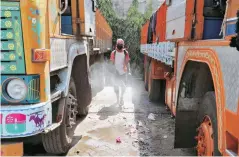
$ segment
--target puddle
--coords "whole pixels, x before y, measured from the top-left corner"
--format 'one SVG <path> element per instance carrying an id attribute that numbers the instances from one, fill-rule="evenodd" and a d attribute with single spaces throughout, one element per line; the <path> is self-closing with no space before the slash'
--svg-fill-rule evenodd
<path id="1" fill-rule="evenodd" d="M 137 156 L 138 150 L 134 147 L 132 147 L 132 140 L 128 138 L 125 134 L 126 131 L 124 127 L 116 126 L 115 127 L 111 126 L 113 127 L 99 128 L 98 128 L 94 130 L 88 131 L 86 135 L 82 137 L 78 144 L 69 151 L 68 155 L 100 155 L 98 154 L 105 155 L 113 154 L 118 155 L 123 155 L 127 154 L 130 156 Z M 116 143 L 116 137 L 120 137 L 122 142 L 120 143 Z"/>
<path id="2" fill-rule="evenodd" d="M 88 134 L 99 139 L 99 140 L 103 140 L 109 142 L 115 143 L 115 139 L 118 137 L 122 137 L 125 133 L 125 131 L 123 127 L 108 127 L 106 128 L 99 128 L 95 130 L 89 131 L 88 130 Z"/>

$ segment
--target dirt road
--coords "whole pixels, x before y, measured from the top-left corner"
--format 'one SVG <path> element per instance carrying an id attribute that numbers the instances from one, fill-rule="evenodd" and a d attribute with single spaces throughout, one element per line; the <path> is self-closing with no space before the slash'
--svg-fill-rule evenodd
<path id="1" fill-rule="evenodd" d="M 112 86 L 108 86 L 104 87 L 103 90 L 94 91 L 94 97 L 90 106 L 89 115 L 83 119 L 79 120 L 75 131 L 72 149 L 65 155 L 69 156 L 73 155 L 88 156 L 159 156 L 166 156 L 175 155 L 180 156 L 191 155 L 195 155 L 195 151 L 188 149 L 174 149 L 173 145 L 174 141 L 174 119 L 171 119 L 171 116 L 169 112 L 165 110 L 165 105 L 162 103 L 152 103 L 148 101 L 147 93 L 144 89 L 142 80 L 138 79 L 133 79 L 132 87 L 128 87 L 124 96 L 124 106 L 119 106 L 116 102 L 116 97 Z M 29 145 L 26 150 L 34 151 L 27 155 L 50 155 L 43 152 L 43 148 L 37 147 L 32 148 Z M 121 143 L 116 143 L 116 138 L 120 138 Z M 149 119 L 148 117 L 152 112 L 153 116 Z M 151 120 L 153 117 L 156 120 Z"/>
<path id="2" fill-rule="evenodd" d="M 143 87 L 143 82 L 138 79 L 134 79 L 132 88 L 128 87 L 124 97 L 124 106 L 119 106 L 116 102 L 116 97 L 112 87 L 106 87 L 95 96 L 91 105 L 89 114 L 77 127 L 75 131 L 75 143 L 72 149 L 68 153 L 67 155 L 76 155 L 93 156 L 100 155 L 104 156 L 113 155 L 139 156 L 178 155 L 196 155 L 192 150 L 175 149 L 173 148 L 174 136 L 174 120 L 170 118 L 170 113 L 165 110 L 164 104 L 156 103 L 149 103 L 147 95 Z M 150 113 L 154 113 L 155 119 L 154 121 L 147 118 Z M 116 138 L 120 138 L 121 143 L 116 143 Z M 78 139 L 82 136 L 81 140 Z"/>

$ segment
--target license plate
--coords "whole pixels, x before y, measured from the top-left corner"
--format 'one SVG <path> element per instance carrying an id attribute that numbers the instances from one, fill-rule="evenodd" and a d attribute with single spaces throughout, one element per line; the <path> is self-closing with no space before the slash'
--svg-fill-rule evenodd
<path id="1" fill-rule="evenodd" d="M 1 143 L 1 149 L 0 156 L 23 156 L 23 143 L 21 142 L 19 143 Z"/>

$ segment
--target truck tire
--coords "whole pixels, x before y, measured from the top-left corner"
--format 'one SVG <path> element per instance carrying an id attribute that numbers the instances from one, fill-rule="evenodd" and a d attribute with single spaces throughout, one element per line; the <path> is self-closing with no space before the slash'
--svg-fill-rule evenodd
<path id="1" fill-rule="evenodd" d="M 52 154 L 61 154 L 65 153 L 69 150 L 71 145 L 74 132 L 74 127 L 76 123 L 77 106 L 76 93 L 76 87 L 73 79 L 71 77 L 69 88 L 69 92 L 67 97 L 63 103 L 65 103 L 64 111 L 63 120 L 60 126 L 54 130 L 46 134 L 42 134 L 42 140 L 45 151 Z"/>
<path id="2" fill-rule="evenodd" d="M 213 7 L 213 0 L 204 0 L 204 7 Z"/>
<path id="3" fill-rule="evenodd" d="M 197 130 L 198 132 L 196 137 L 197 143 L 197 151 L 198 155 L 205 156 L 221 156 L 221 155 L 218 149 L 218 138 L 217 119 L 217 111 L 216 106 L 215 93 L 213 92 L 207 92 L 204 96 L 204 97 L 201 104 L 200 104 L 198 117 L 199 125 L 198 129 Z M 204 141 L 202 146 L 202 144 L 202 140 L 206 141 L 205 142 Z M 210 135 L 208 136 L 206 138 L 206 135 Z M 202 150 L 207 150 L 205 151 Z"/>
<path id="4" fill-rule="evenodd" d="M 152 70 L 152 64 L 150 64 L 148 76 L 148 86 L 149 100 L 153 102 L 156 101 L 158 101 L 160 98 L 160 82 L 161 84 L 160 80 L 152 79 L 152 73 L 151 68 Z"/>
<path id="5" fill-rule="evenodd" d="M 88 107 L 91 102 L 92 98 L 92 94 L 91 87 L 89 80 L 87 66 L 87 60 L 85 55 L 82 55 L 75 58 L 74 63 L 73 70 L 72 68 L 73 77 L 75 81 L 76 86 L 78 107 L 77 112 L 78 110 L 78 116 L 86 116 L 88 113 L 89 107 Z"/>
<path id="6" fill-rule="evenodd" d="M 165 96 L 166 86 L 166 80 L 160 80 L 160 91 L 159 96 L 160 94 L 159 98 L 160 102 L 165 103 L 165 98 L 166 94 Z"/>
<path id="7" fill-rule="evenodd" d="M 86 84 L 81 84 L 81 88 L 78 90 L 77 90 L 78 99 L 79 100 L 78 103 L 78 107 L 77 112 L 78 110 L 78 116 L 84 117 L 88 115 L 89 108 L 89 104 L 91 103 L 92 96 L 91 87 L 88 79 L 88 75 L 87 77 L 83 78 L 85 80 L 80 83 L 86 82 L 84 83 Z"/>
<path id="8" fill-rule="evenodd" d="M 144 69 L 144 80 L 145 90 L 148 91 L 148 87 L 149 81 L 148 83 L 149 77 L 149 69 L 148 60 L 147 62 Z"/>
<path id="9" fill-rule="evenodd" d="M 143 67 L 142 78 L 143 81 L 145 81 L 145 67 Z"/>

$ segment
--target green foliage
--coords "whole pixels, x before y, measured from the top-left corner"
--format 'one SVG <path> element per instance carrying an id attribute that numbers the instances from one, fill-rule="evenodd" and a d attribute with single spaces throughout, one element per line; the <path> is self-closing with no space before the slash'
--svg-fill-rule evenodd
<path id="1" fill-rule="evenodd" d="M 153 9 L 152 4 L 153 6 L 152 0 L 147 0 L 149 1 L 148 5 L 146 9 L 146 11 L 144 15 L 147 20 L 149 20 L 152 15 L 153 11 Z"/>
<path id="2" fill-rule="evenodd" d="M 113 43 L 115 44 L 117 38 L 121 38 L 125 40 L 125 44 L 130 54 L 131 60 L 131 64 L 138 65 L 142 70 L 143 62 L 142 54 L 140 54 L 140 34 L 142 25 L 149 19 L 152 13 L 152 0 L 148 0 L 150 1 L 148 6 L 146 10 L 147 10 L 145 14 L 143 14 L 138 11 L 138 7 L 139 3 L 138 0 L 133 0 L 132 4 L 129 9 L 127 15 L 126 19 L 123 19 L 119 17 L 118 16 L 113 9 L 111 0 L 97 0 L 98 8 L 99 8 L 111 27 L 113 32 Z"/>

